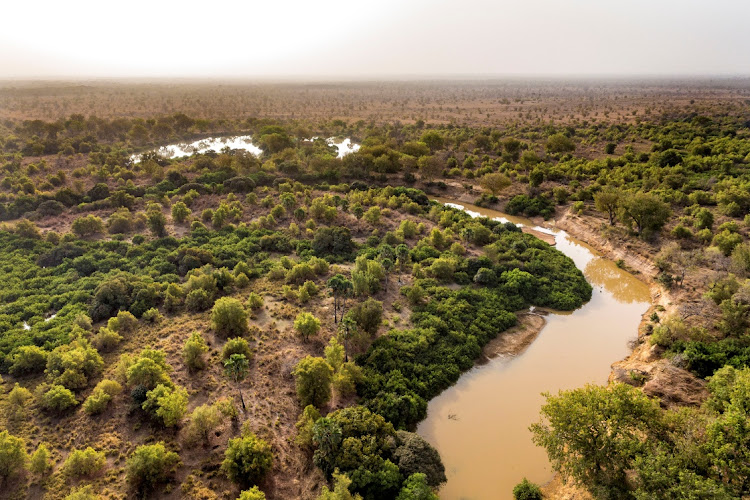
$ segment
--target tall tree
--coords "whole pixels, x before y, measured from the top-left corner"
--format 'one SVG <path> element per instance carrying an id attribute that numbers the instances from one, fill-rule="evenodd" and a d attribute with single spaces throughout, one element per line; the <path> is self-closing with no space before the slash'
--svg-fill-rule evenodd
<path id="1" fill-rule="evenodd" d="M 239 383 L 246 378 L 249 370 L 249 363 L 247 357 L 243 354 L 232 354 L 228 359 L 224 360 L 225 375 L 236 383 L 242 406 L 244 411 L 246 408 L 244 400 Z"/>

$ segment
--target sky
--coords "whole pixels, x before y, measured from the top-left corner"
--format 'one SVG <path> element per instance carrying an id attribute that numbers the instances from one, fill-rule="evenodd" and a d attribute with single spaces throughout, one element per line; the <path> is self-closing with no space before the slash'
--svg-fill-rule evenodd
<path id="1" fill-rule="evenodd" d="M 750 0 L 280 0 L 260 2 L 245 0 L 105 2 L 101 0 L 9 0 L 3 7 L 3 27 L 0 31 L 0 79 L 93 78 L 332 78 L 362 79 L 383 78 L 529 76 L 625 76 L 750 75 L 750 30 L 745 26 L 750 16 Z"/>

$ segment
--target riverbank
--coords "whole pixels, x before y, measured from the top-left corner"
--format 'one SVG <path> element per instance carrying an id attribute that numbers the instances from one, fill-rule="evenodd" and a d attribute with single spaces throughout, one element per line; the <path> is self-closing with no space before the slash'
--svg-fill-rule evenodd
<path id="1" fill-rule="evenodd" d="M 535 312 L 530 312 L 524 311 L 516 313 L 518 320 L 517 325 L 503 332 L 485 346 L 480 357 L 476 363 L 481 365 L 501 356 L 506 357 L 517 356 L 523 352 L 536 338 L 547 323 L 543 315 Z"/>

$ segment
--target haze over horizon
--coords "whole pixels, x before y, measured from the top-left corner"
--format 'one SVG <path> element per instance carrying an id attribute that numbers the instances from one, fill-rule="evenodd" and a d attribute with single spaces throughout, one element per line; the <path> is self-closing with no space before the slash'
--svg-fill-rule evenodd
<path id="1" fill-rule="evenodd" d="M 341 0 L 314 2 L 288 1 L 258 4 L 217 0 L 209 5 L 197 2 L 130 2 L 127 9 L 117 9 L 89 0 L 74 0 L 64 3 L 45 0 L 36 3 L 18 2 L 5 6 L 7 23 L 0 35 L 0 79 L 96 78 L 341 78 L 345 79 L 502 76 L 545 77 L 596 76 L 741 76 L 750 74 L 750 34 L 743 25 L 750 16 L 750 3 L 720 0 L 708 4 L 695 0 L 636 0 L 618 3 L 584 0 L 557 1 L 415 0 L 406 3 L 393 0 L 355 4 Z"/>

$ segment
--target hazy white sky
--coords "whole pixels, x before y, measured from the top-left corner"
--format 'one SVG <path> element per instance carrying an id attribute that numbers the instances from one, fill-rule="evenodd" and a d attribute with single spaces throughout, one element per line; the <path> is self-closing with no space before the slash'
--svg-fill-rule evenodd
<path id="1" fill-rule="evenodd" d="M 3 7 L 3 25 L 0 31 L 0 78 L 57 77 L 370 77 L 468 75 L 750 75 L 750 0 L 359 0 L 193 1 L 132 0 L 127 2 L 108 2 L 100 0 L 8 0 Z"/>

